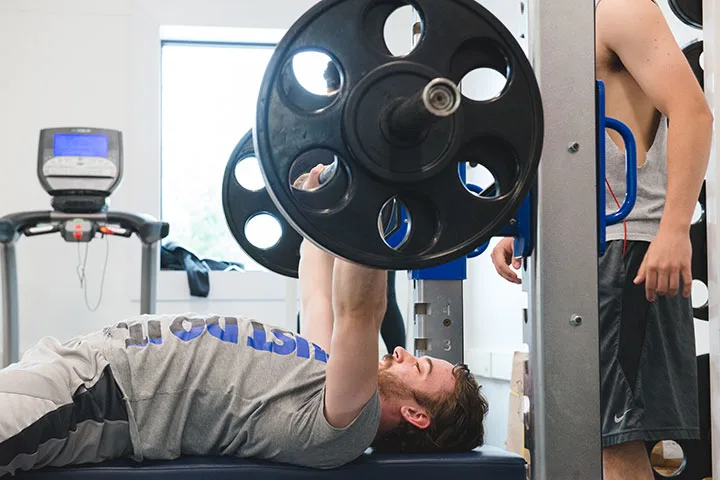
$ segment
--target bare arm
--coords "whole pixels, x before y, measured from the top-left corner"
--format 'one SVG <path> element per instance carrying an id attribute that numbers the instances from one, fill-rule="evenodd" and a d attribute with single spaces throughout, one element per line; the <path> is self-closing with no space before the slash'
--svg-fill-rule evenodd
<path id="1" fill-rule="evenodd" d="M 332 275 L 335 258 L 305 239 L 301 245 L 301 253 L 299 269 L 299 280 L 301 296 L 301 332 L 304 337 L 318 345 L 329 354 L 330 350 L 334 318 L 332 304 Z"/>
<path id="2" fill-rule="evenodd" d="M 337 258 L 333 274 L 333 306 L 335 314 L 335 325 L 332 340 L 332 350 L 326 371 L 325 415 L 328 422 L 336 428 L 343 428 L 349 425 L 357 416 L 376 391 L 378 378 L 378 335 L 386 307 L 387 272 L 352 264 Z"/>
<path id="3" fill-rule="evenodd" d="M 659 7 L 647 0 L 602 0 L 597 9 L 598 32 L 610 50 L 614 51 L 657 109 L 669 118 L 667 162 L 668 171 L 666 201 L 659 231 L 647 254 L 636 279 L 636 284 L 645 281 L 648 299 L 653 300 L 656 294 L 677 294 L 680 275 L 684 282 L 683 295 L 689 295 L 691 283 L 689 227 L 708 164 L 712 130 L 712 116 L 704 96 Z"/>
<path id="4" fill-rule="evenodd" d="M 332 304 L 332 275 L 334 264 L 334 257 L 313 244 L 307 240 L 302 241 L 299 268 L 299 281 L 301 296 L 301 310 L 300 314 L 301 332 L 304 337 L 313 342 L 330 354 L 334 318 Z M 319 165 L 312 169 L 299 187 L 306 189 L 311 189 L 319 186 L 319 175 L 326 167 Z"/>

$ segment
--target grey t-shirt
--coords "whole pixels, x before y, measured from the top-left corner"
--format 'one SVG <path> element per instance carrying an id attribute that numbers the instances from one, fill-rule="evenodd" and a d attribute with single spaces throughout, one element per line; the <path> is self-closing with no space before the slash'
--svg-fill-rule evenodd
<path id="1" fill-rule="evenodd" d="M 660 119 L 656 135 L 651 147 L 647 153 L 643 164 L 637 168 L 637 199 L 634 207 L 626 221 L 628 240 L 651 242 L 656 236 L 664 209 L 666 195 L 667 177 L 667 118 L 663 114 Z M 606 177 L 619 203 L 623 202 L 626 190 L 625 167 L 625 153 L 618 148 L 606 132 L 605 138 L 606 152 Z M 606 227 L 607 240 L 622 240 L 625 236 L 623 222 Z M 606 212 L 610 213 L 619 209 L 606 185 Z"/>
<path id="2" fill-rule="evenodd" d="M 352 424 L 344 429 L 333 428 L 326 420 L 324 414 L 325 369 L 329 357 L 322 349 L 296 334 L 241 317 L 184 314 L 160 316 L 142 316 L 108 327 L 94 337 L 108 361 L 128 404 L 135 459 L 172 459 L 184 455 L 228 455 L 257 458 L 318 468 L 331 468 L 345 464 L 360 456 L 371 443 L 378 429 L 380 414 L 379 395 L 375 393 Z"/>

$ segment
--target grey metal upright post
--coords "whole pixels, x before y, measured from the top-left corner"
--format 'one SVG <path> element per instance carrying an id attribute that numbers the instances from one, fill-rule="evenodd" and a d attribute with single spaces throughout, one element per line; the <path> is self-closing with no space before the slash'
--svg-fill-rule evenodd
<path id="1" fill-rule="evenodd" d="M 419 356 L 428 355 L 445 360 L 453 364 L 464 363 L 463 352 L 464 347 L 463 336 L 463 280 L 414 280 L 414 295 L 415 355 Z"/>
<path id="2" fill-rule="evenodd" d="M 156 313 L 157 284 L 158 242 L 148 243 L 142 242 L 141 293 L 141 314 L 152 314 Z"/>
<path id="3" fill-rule="evenodd" d="M 530 4 L 530 56 L 540 85 L 545 116 L 544 150 L 538 174 L 537 241 L 529 272 L 530 314 L 525 336 L 530 348 L 532 439 L 532 471 L 534 480 L 602 480 L 600 421 L 597 249 L 596 106 L 594 1 L 536 0 Z"/>
<path id="4" fill-rule="evenodd" d="M 19 322 L 18 299 L 18 291 L 15 246 L 14 242 L 8 243 L 0 243 L 0 272 L 2 272 L 2 296 L 3 302 L 3 341 L 2 362 L 1 369 L 19 360 Z"/>

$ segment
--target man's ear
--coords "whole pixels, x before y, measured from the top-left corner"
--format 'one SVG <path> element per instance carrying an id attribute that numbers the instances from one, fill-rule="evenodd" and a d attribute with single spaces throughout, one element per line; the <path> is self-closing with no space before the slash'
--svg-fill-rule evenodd
<path id="1" fill-rule="evenodd" d="M 420 407 L 407 406 L 403 406 L 400 410 L 401 415 L 405 420 L 416 427 L 420 429 L 425 429 L 430 426 L 431 421 L 428 412 L 424 409 Z"/>

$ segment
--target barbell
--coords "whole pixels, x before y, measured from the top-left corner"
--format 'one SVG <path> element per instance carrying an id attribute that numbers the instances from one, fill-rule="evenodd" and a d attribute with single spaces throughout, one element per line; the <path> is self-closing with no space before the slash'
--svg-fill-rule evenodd
<path id="1" fill-rule="evenodd" d="M 473 0 L 419 0 L 412 2 L 421 20 L 421 35 L 414 49 L 404 57 L 393 57 L 383 40 L 382 29 L 390 13 L 405 3 L 389 0 L 323 0 L 306 12 L 281 39 L 269 63 L 260 89 L 253 140 L 269 197 L 291 227 L 322 248 L 347 260 L 379 268 L 399 270 L 431 267 L 468 254 L 499 231 L 516 212 L 534 182 L 542 148 L 543 118 L 540 94 L 532 68 L 516 40 L 500 21 Z M 310 92 L 301 85 L 293 70 L 293 58 L 309 50 L 326 54 L 338 80 L 328 96 Z M 487 101 L 475 101 L 463 96 L 459 87 L 467 72 L 486 67 L 502 74 L 508 81 L 499 95 Z M 496 180 L 493 197 L 471 193 L 459 175 L 459 164 L 470 162 L 485 166 Z M 381 220 L 390 205 L 400 204 L 407 215 L 409 228 L 400 242 L 388 243 Z M 322 186 L 310 192 L 293 187 L 296 178 L 321 158 L 334 172 Z"/>

